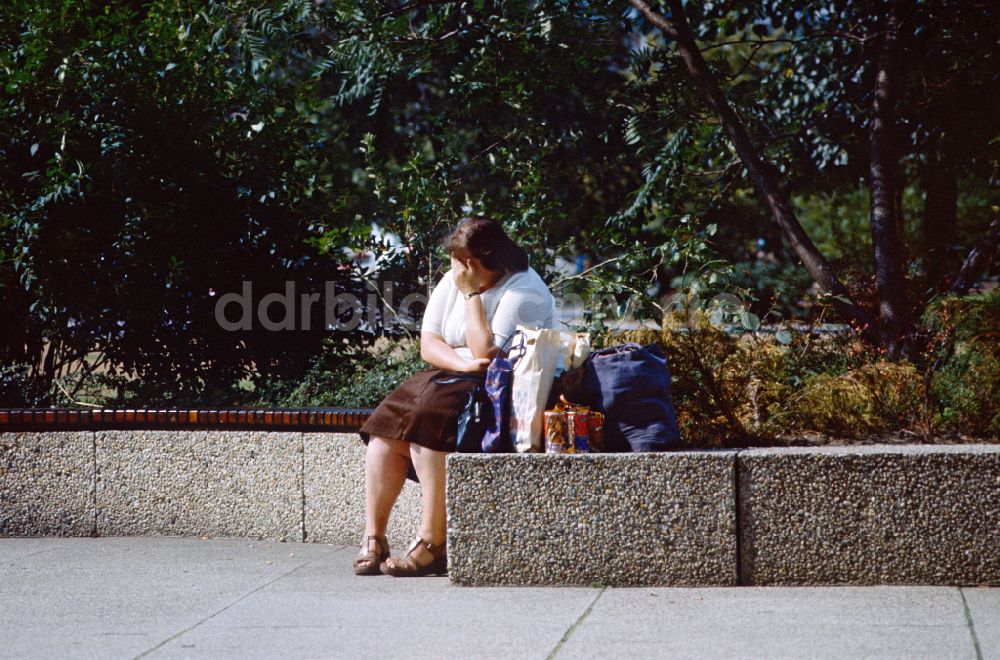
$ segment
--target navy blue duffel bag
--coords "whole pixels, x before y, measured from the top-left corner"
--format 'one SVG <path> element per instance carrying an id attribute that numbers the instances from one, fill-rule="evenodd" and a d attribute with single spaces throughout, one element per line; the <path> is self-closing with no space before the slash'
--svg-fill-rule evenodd
<path id="1" fill-rule="evenodd" d="M 636 343 L 628 343 L 594 351 L 585 362 L 582 386 L 591 407 L 605 414 L 605 451 L 614 452 L 630 451 L 637 452 L 665 451 L 680 448 L 680 436 L 675 412 L 670 393 L 670 378 L 665 357 L 658 345 L 641 346 Z"/>

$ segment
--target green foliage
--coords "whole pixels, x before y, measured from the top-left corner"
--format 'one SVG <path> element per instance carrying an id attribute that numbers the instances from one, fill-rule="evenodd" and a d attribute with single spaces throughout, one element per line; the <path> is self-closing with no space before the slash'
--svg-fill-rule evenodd
<path id="1" fill-rule="evenodd" d="M 391 132 L 377 131 L 360 143 L 375 200 L 371 218 L 415 248 L 410 271 L 427 282 L 436 280 L 439 262 L 432 251 L 444 231 L 463 215 L 482 213 L 498 218 L 530 253 L 533 266 L 548 278 L 557 295 L 571 293 L 588 298 L 603 296 L 640 317 L 659 317 L 655 292 L 669 270 L 697 273 L 703 285 L 711 273 L 711 233 L 687 202 L 674 194 L 667 200 L 669 169 L 651 160 L 652 146 L 636 145 L 638 126 L 628 123 L 640 92 L 628 85 L 629 54 L 621 48 L 630 26 L 602 3 L 568 6 L 558 1 L 502 3 L 442 3 L 409 12 L 369 3 L 342 13 L 348 28 L 318 68 L 344 74 L 335 102 L 360 107 L 394 121 Z M 545 273 L 557 256 L 569 256 L 585 251 L 595 266 L 584 278 Z M 683 130 L 655 150 L 672 158 L 691 140 Z M 595 306 L 587 305 L 588 320 L 600 324 L 606 319 Z"/>
<path id="2" fill-rule="evenodd" d="M 418 342 L 381 340 L 367 349 L 345 354 L 341 348 L 329 346 L 319 354 L 303 377 L 293 382 L 275 381 L 261 385 L 253 405 L 270 406 L 320 406 L 373 407 L 407 378 L 428 365 L 420 359 Z"/>
<path id="3" fill-rule="evenodd" d="M 955 432 L 977 436 L 1000 436 L 1000 292 L 994 290 L 985 294 L 960 297 L 950 296 L 934 301 L 925 314 L 925 322 L 934 335 L 929 352 L 933 361 L 928 377 L 937 426 Z"/>
<path id="4" fill-rule="evenodd" d="M 31 365 L 26 363 L 15 363 L 13 364 L 0 366 L 0 399 L 6 406 L 15 407 L 36 407 L 43 406 L 49 399 L 50 393 L 38 379 L 33 377 Z"/>
<path id="5" fill-rule="evenodd" d="M 311 1 L 293 0 L 267 9 L 247 2 L 193 3 L 9 2 L 0 11 L 0 64 L 5 92 L 0 108 L 0 286 L 6 309 L 0 356 L 5 363 L 28 362 L 34 390 L 53 391 L 53 380 L 69 366 L 87 372 L 84 355 L 99 350 L 112 378 L 132 379 L 131 395 L 150 404 L 227 401 L 232 384 L 252 373 L 290 375 L 302 371 L 324 335 L 321 328 L 279 335 L 260 328 L 236 332 L 223 330 L 215 319 L 216 303 L 225 292 L 240 292 L 243 280 L 252 282 L 254 301 L 293 280 L 299 293 L 322 290 L 323 281 L 343 282 L 338 263 L 303 246 L 323 217 L 327 236 L 343 234 L 355 221 L 337 183 L 351 178 L 345 146 L 332 137 L 343 131 L 351 115 L 335 113 L 308 67 L 319 51 L 318 30 L 332 22 Z"/>
<path id="6" fill-rule="evenodd" d="M 808 403 L 831 391 L 854 401 L 839 433 L 878 428 L 878 418 L 915 425 L 896 408 L 912 399 L 909 389 L 885 400 L 861 395 L 876 376 L 900 377 L 859 341 L 811 338 L 782 328 L 765 342 L 759 329 L 775 322 L 835 320 L 810 285 L 672 44 L 633 10 L 611 2 L 565 3 L 560 0 L 424 3 L 301 0 L 121 3 L 12 1 L 0 7 L 0 292 L 6 313 L 0 319 L 0 401 L 13 405 L 87 401 L 134 405 L 229 404 L 250 401 L 370 402 L 415 364 L 371 362 L 367 348 L 381 335 L 400 338 L 407 330 L 377 312 L 357 331 L 330 331 L 317 316 L 310 331 L 222 331 L 213 314 L 220 296 L 252 281 L 255 301 L 293 281 L 298 294 L 322 293 L 325 281 L 368 300 L 370 284 L 395 283 L 395 300 L 433 284 L 441 274 L 440 238 L 460 216 L 481 213 L 500 219 L 560 296 L 580 295 L 590 329 L 608 329 L 614 311 L 649 320 L 725 291 L 743 299 L 734 321 L 746 331 L 738 338 L 707 330 L 662 340 L 680 359 L 675 370 L 689 436 L 721 444 L 746 435 L 768 437 L 786 428 L 833 427 L 809 415 Z M 854 298 L 874 305 L 866 192 L 868 111 L 883 11 L 874 5 L 827 0 L 739 3 L 709 1 L 686 5 L 704 53 L 752 138 L 778 172 L 806 230 L 846 278 Z M 992 186 L 999 160 L 995 38 L 1000 11 L 949 1 L 918 5 L 900 105 L 904 229 L 916 310 L 932 289 L 919 280 L 928 268 L 918 245 L 931 162 L 942 153 L 953 154 L 958 185 L 957 222 L 943 248 L 954 262 L 997 211 Z M 993 391 L 973 379 L 991 382 L 996 355 L 959 328 L 940 324 L 925 392 L 937 428 L 995 433 Z M 547 271 L 557 258 L 586 253 L 593 267 L 583 274 Z M 780 397 L 803 394 L 797 410 L 782 411 Z M 351 261 L 351 253 L 367 253 L 370 264 Z M 372 228 L 400 237 L 396 247 Z"/>
<path id="7" fill-rule="evenodd" d="M 777 260 L 772 254 L 765 253 L 750 260 L 732 263 L 726 282 L 730 291 L 737 290 L 744 293 L 744 297 L 750 304 L 750 309 L 759 317 L 768 317 L 771 321 L 779 320 L 787 315 L 791 319 L 808 319 L 816 317 L 816 310 L 822 306 L 810 288 L 812 281 L 807 272 L 800 266 Z"/>
<path id="8" fill-rule="evenodd" d="M 1000 361 L 995 352 L 985 352 L 973 350 L 959 350 L 940 371 L 935 374 L 931 382 L 931 395 L 936 403 L 935 426 L 953 432 L 974 437 L 1000 437 Z"/>
<path id="9" fill-rule="evenodd" d="M 771 420 L 772 427 L 779 434 L 808 432 L 841 437 L 862 437 L 866 435 L 922 428 L 924 389 L 920 373 L 912 363 L 877 361 L 838 375 L 819 373 L 807 378 L 800 389 L 785 393 Z"/>

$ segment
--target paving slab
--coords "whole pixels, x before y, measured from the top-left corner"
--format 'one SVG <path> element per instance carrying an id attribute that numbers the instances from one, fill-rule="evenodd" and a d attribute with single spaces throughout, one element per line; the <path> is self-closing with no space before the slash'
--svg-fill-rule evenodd
<path id="1" fill-rule="evenodd" d="M 349 568 L 357 550 L 349 547 L 327 561 L 314 562 L 295 570 L 164 646 L 154 655 L 200 657 L 232 656 L 247 652 L 247 637 L 259 639 L 250 652 L 254 657 L 301 656 L 442 658 L 545 658 L 600 591 L 593 589 L 524 589 L 512 588 L 472 589 L 452 587 L 446 578 L 399 579 L 383 576 L 355 577 Z"/>
<path id="2" fill-rule="evenodd" d="M 32 555 L 51 551 L 57 548 L 48 537 L 12 537 L 10 538 L 0 538 L 0 566 Z"/>
<path id="3" fill-rule="evenodd" d="M 40 551 L 36 539 L 0 539 L 6 559 L 0 566 L 0 656 L 14 658 L 37 657 L 134 657 L 306 562 L 328 555 L 335 547 L 239 540 L 213 541 L 173 538 L 82 539 L 44 539 L 51 547 Z M 18 547 L 32 550 L 18 557 Z"/>
<path id="4" fill-rule="evenodd" d="M 973 587 L 961 589 L 963 593 L 982 656 L 982 660 L 1000 660 L 1000 588 Z"/>
<path id="5" fill-rule="evenodd" d="M 972 619 L 983 658 L 1000 658 L 1000 589 L 960 589 L 952 587 L 797 587 L 677 588 L 458 587 L 445 578 L 405 579 L 354 576 L 350 566 L 357 549 L 344 546 L 222 539 L 146 538 L 0 538 L 0 658 L 273 657 L 481 658 L 647 658 L 976 658 Z"/>
<path id="6" fill-rule="evenodd" d="M 733 658 L 967 658 L 975 660 L 976 653 L 967 624 L 959 591 L 953 588 L 894 587 L 869 588 L 744 588 L 730 589 L 623 589 L 606 591 L 560 651 L 559 658 L 651 657 L 728 659 Z"/>

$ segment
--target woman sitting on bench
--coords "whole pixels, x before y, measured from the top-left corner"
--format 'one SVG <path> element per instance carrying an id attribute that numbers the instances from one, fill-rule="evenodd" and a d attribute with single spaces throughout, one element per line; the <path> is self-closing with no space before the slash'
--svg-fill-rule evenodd
<path id="1" fill-rule="evenodd" d="M 359 432 L 366 445 L 366 506 L 365 535 L 359 557 L 353 562 L 356 575 L 419 576 L 446 572 L 445 458 L 455 449 L 457 421 L 468 392 L 481 381 L 492 357 L 518 324 L 555 328 L 555 299 L 539 275 L 529 266 L 527 255 L 495 221 L 485 218 L 466 218 L 443 242 L 451 260 L 451 268 L 432 291 L 423 319 L 420 338 L 421 357 L 431 366 L 406 380 L 381 402 Z M 390 557 L 386 533 L 389 516 L 408 476 L 420 482 L 422 505 L 419 535 L 402 557 Z M 447 378 L 456 374 L 471 374 L 478 378 Z"/>

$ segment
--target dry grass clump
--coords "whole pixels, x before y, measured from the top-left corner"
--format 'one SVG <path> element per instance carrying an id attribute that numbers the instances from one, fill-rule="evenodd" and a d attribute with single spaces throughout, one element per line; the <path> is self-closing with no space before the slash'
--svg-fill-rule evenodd
<path id="1" fill-rule="evenodd" d="M 776 434 L 801 433 L 807 432 L 850 437 L 918 427 L 923 419 L 924 397 L 924 380 L 914 365 L 906 362 L 897 363 L 880 361 L 837 375 L 821 373 L 810 377 L 802 387 L 788 392 L 788 396 L 771 418 L 771 428 Z"/>
<path id="2" fill-rule="evenodd" d="M 890 362 L 880 357 L 880 353 L 855 336 L 795 333 L 790 344 L 778 343 L 773 335 L 761 333 L 728 334 L 697 315 L 692 319 L 667 318 L 662 331 L 643 329 L 618 333 L 601 338 L 604 344 L 632 341 L 642 344 L 658 343 L 666 353 L 672 377 L 672 393 L 684 442 L 693 447 L 717 447 L 798 443 L 803 436 L 860 440 L 875 435 L 904 431 L 926 437 L 932 429 L 934 401 L 927 391 L 925 374 L 909 361 Z M 991 377 L 1000 394 L 1000 369 Z"/>

